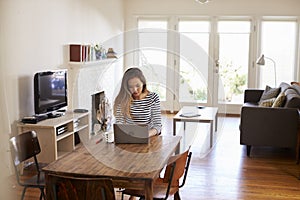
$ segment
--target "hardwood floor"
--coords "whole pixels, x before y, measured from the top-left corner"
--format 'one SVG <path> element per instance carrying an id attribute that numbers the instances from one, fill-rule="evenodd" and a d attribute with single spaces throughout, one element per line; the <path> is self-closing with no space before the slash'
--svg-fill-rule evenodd
<path id="1" fill-rule="evenodd" d="M 284 149 L 260 148 L 253 148 L 250 159 L 246 155 L 246 147 L 239 145 L 239 118 L 225 118 L 224 125 L 220 137 L 213 149 L 205 158 L 200 159 L 194 158 L 192 162 L 191 170 L 188 177 L 188 181 L 181 193 L 182 199 L 225 199 L 227 200 L 238 199 L 300 199 L 300 180 L 298 180 L 300 166 L 295 164 L 295 154 L 292 150 Z"/>
<path id="2" fill-rule="evenodd" d="M 260 147 L 253 148 L 250 158 L 246 156 L 246 151 L 245 147 L 239 144 L 239 118 L 235 117 L 225 117 L 222 121 L 215 136 L 215 144 L 211 150 L 206 148 L 201 148 L 201 146 L 207 146 L 209 139 L 204 136 L 204 142 L 194 137 L 194 142 L 191 149 L 193 153 L 192 159 L 186 183 L 180 191 L 181 196 L 183 200 L 200 200 L 204 199 L 217 200 L 221 199 L 225 200 L 244 199 L 270 199 L 274 200 L 300 199 L 300 181 L 298 178 L 300 174 L 300 165 L 296 164 L 294 151 L 288 149 L 284 149 Z M 14 177 L 10 177 L 8 184 L 13 195 L 11 199 L 20 199 L 22 188 L 16 184 Z M 167 115 L 164 119 L 164 125 L 163 134 L 172 134 L 172 115 Z M 38 190 L 28 189 L 25 200 L 29 200 L 38 199 L 39 194 Z M 201 132 L 197 129 L 197 135 L 205 135 L 205 131 Z M 119 194 L 117 192 L 117 199 L 121 199 Z"/>

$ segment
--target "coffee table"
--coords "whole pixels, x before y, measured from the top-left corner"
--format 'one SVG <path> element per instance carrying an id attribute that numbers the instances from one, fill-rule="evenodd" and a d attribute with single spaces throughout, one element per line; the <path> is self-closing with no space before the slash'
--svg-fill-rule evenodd
<path id="1" fill-rule="evenodd" d="M 210 124 L 210 149 L 213 145 L 213 139 L 214 127 L 216 132 L 217 130 L 218 112 L 218 108 L 216 107 L 200 107 L 200 108 L 193 106 L 185 106 L 181 108 L 181 109 L 173 118 L 173 135 L 176 135 L 176 123 L 179 122 L 183 122 L 184 124 L 184 131 L 185 133 L 186 126 L 186 122 L 208 123 Z M 189 117 L 191 116 L 185 117 L 181 115 L 186 113 L 187 114 L 199 114 L 199 116 L 195 116 Z"/>

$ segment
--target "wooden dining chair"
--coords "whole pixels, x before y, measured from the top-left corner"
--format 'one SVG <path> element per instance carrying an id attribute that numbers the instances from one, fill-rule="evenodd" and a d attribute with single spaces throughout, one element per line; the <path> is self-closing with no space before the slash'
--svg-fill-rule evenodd
<path id="1" fill-rule="evenodd" d="M 113 184 L 111 179 L 105 178 L 81 177 L 76 177 L 66 176 L 54 174 L 48 174 L 47 178 L 49 182 L 46 187 L 46 191 L 47 199 L 60 200 L 89 200 L 115 200 L 115 196 Z"/>
<path id="2" fill-rule="evenodd" d="M 23 133 L 10 138 L 10 146 L 13 163 L 18 184 L 24 187 L 22 194 L 21 199 L 24 199 L 25 193 L 28 188 L 36 188 L 40 189 L 40 199 L 45 198 L 44 190 L 45 186 L 44 174 L 41 170 L 37 159 L 37 155 L 41 152 L 41 150 L 37 136 L 36 132 L 32 131 L 27 132 Z M 28 177 L 27 175 L 25 176 L 29 178 L 22 178 L 23 168 L 23 163 L 30 159 L 34 159 L 35 169 L 32 176 Z"/>
<path id="3" fill-rule="evenodd" d="M 192 152 L 189 152 L 190 147 L 189 149 L 182 153 L 170 157 L 167 164 L 164 174 L 164 176 L 157 179 L 155 181 L 153 185 L 153 198 L 156 199 L 166 199 L 170 196 L 174 196 L 174 199 L 176 200 L 180 199 L 179 190 L 179 188 L 183 187 L 185 183 L 190 162 L 191 158 Z M 122 200 L 124 199 L 124 194 L 139 197 L 144 198 L 145 195 L 144 190 L 124 189 L 122 192 Z M 183 178 L 181 182 L 180 184 L 180 181 L 181 178 Z"/>

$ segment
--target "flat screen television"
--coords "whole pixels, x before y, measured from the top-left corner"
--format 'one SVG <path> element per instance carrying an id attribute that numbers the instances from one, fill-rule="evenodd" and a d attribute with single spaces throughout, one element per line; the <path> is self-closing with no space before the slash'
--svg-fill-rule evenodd
<path id="1" fill-rule="evenodd" d="M 55 117 L 60 114 L 53 114 L 60 109 L 68 105 L 67 92 L 67 70 L 54 70 L 52 71 L 37 72 L 34 76 L 34 107 L 36 115 L 41 115 L 46 114 L 50 117 Z"/>

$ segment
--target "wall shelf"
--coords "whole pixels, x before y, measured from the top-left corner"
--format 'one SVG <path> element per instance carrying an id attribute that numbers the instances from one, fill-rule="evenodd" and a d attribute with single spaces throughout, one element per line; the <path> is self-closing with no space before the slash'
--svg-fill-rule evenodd
<path id="1" fill-rule="evenodd" d="M 85 67 L 94 66 L 106 64 L 110 64 L 117 60 L 116 58 L 109 58 L 105 59 L 93 61 L 79 62 L 69 62 L 70 67 L 76 67 L 80 68 Z"/>

